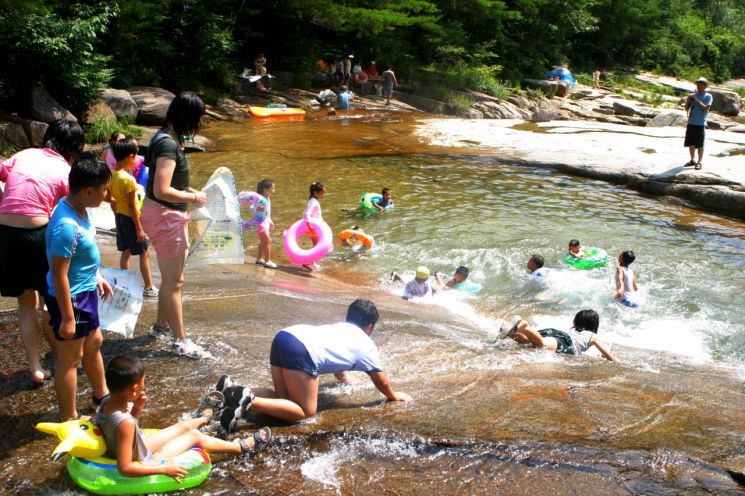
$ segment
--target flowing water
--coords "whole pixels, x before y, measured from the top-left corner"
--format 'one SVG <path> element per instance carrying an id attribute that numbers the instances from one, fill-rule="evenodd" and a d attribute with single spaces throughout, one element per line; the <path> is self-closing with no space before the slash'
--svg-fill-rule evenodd
<path id="1" fill-rule="evenodd" d="M 346 305 L 356 297 L 372 298 L 383 316 L 374 334 L 393 386 L 412 395 L 414 403 L 385 404 L 364 375 L 353 374 L 351 385 L 339 386 L 327 378 L 322 381 L 319 416 L 295 426 L 285 426 L 257 416 L 252 422 L 273 425 L 277 446 L 249 461 L 221 458 L 208 482 L 193 494 L 545 494 L 740 494 L 745 470 L 745 323 L 742 261 L 745 257 L 745 225 L 596 181 L 574 178 L 546 170 L 497 164 L 494 152 L 434 148 L 413 135 L 414 117 L 358 113 L 348 116 L 290 121 L 273 120 L 212 124 L 204 133 L 214 140 L 214 152 L 191 156 L 195 184 L 202 184 L 218 165 L 232 168 L 239 190 L 254 190 L 259 179 L 273 177 L 278 188 L 272 200 L 275 271 L 254 267 L 256 236 L 246 234 L 247 265 L 187 271 L 185 310 L 188 330 L 219 357 L 217 361 L 192 363 L 166 355 L 161 344 L 141 336 L 155 309 L 146 303 L 135 340 L 107 339 L 104 358 L 129 351 L 147 359 L 150 403 L 142 419 L 146 426 L 164 426 L 192 407 L 223 370 L 245 385 L 269 386 L 268 349 L 275 331 L 288 324 L 340 321 Z M 30 430 L 35 421 L 53 418 L 54 394 L 50 387 L 24 392 L 20 377 L 8 376 L 0 402 L 3 423 L 15 433 L 0 442 L 0 473 L 7 493 L 30 494 L 76 491 L 58 465 L 47 461 L 54 442 Z M 601 315 L 600 339 L 611 344 L 620 364 L 521 348 L 511 341 L 488 346 L 483 338 L 497 318 L 520 314 L 541 327 L 568 327 L 576 310 L 594 307 Z M 310 183 L 321 179 L 328 187 L 322 214 L 335 233 L 357 224 L 376 239 L 377 248 L 359 256 L 337 247 L 312 276 L 292 268 L 281 250 L 281 230 L 301 217 Z M 402 302 L 388 276 L 423 265 L 448 274 L 458 265 L 467 265 L 482 291 L 475 296 L 451 290 L 425 302 Z M 622 308 L 612 300 L 614 259 L 624 249 L 633 249 L 643 304 L 637 309 Z M 595 271 L 573 271 L 560 262 L 570 238 L 608 250 L 612 263 Z M 397 208 L 381 215 L 358 211 L 360 194 L 391 187 Z M 553 273 L 547 288 L 529 283 L 524 265 L 532 253 L 542 254 Z M 4 333 L 4 359 L 21 361 L 15 333 Z M 115 263 L 110 240 L 103 239 L 108 263 Z"/>

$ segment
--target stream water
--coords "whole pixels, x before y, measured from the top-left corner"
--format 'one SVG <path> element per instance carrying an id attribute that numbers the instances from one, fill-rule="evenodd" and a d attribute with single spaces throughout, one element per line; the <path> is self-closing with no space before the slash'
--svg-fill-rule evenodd
<path id="1" fill-rule="evenodd" d="M 214 151 L 191 156 L 195 184 L 203 184 L 217 166 L 231 167 L 239 190 L 254 190 L 259 179 L 273 177 L 278 188 L 272 200 L 275 271 L 254 266 L 256 235 L 246 234 L 247 265 L 188 271 L 184 310 L 190 333 L 219 357 L 218 361 L 193 363 L 167 355 L 160 344 L 141 335 L 154 316 L 154 305 L 146 303 L 135 340 L 106 339 L 104 357 L 132 352 L 148 360 L 148 406 L 141 420 L 146 427 L 162 427 L 190 409 L 223 371 L 246 385 L 269 386 L 268 348 L 275 331 L 289 324 L 338 321 L 353 298 L 371 297 L 381 309 L 382 319 L 373 335 L 394 386 L 416 398 L 412 403 L 385 404 L 363 374 L 352 374 L 352 384 L 341 386 L 323 378 L 318 417 L 290 427 L 256 416 L 250 424 L 271 424 L 278 440 L 274 448 L 250 460 L 219 458 L 212 477 L 192 494 L 741 494 L 745 463 L 745 323 L 742 261 L 745 257 L 745 225 L 595 181 L 566 176 L 548 170 L 498 165 L 488 151 L 434 148 L 411 133 L 416 117 L 357 112 L 348 116 L 290 121 L 271 120 L 213 124 L 204 131 L 214 142 Z M 18 378 L 9 374 L 0 399 L 0 419 L 10 435 L 0 442 L 0 491 L 15 494 L 77 492 L 60 465 L 46 461 L 54 443 L 30 429 L 37 420 L 53 418 L 54 394 L 52 388 L 25 391 Z M 356 224 L 375 237 L 377 249 L 357 256 L 338 247 L 312 276 L 291 268 L 281 249 L 281 230 L 301 217 L 310 183 L 321 179 L 328 187 L 322 214 L 335 233 Z M 488 346 L 483 338 L 496 318 L 519 314 L 540 326 L 568 327 L 576 310 L 594 307 L 601 315 L 600 339 L 611 344 L 621 363 L 525 349 L 507 341 Z M 422 264 L 447 274 L 462 263 L 484 289 L 474 296 L 452 290 L 426 302 L 402 302 L 388 278 L 391 271 L 409 271 Z M 638 309 L 621 308 L 612 298 L 613 258 L 625 248 L 636 251 L 635 269 L 644 301 Z M 576 272 L 560 263 L 570 238 L 606 249 L 612 258 L 607 268 Z M 370 215 L 357 210 L 360 194 L 391 187 L 397 207 L 391 212 Z M 547 288 L 529 284 L 524 264 L 532 253 L 542 254 L 553 273 Z M 15 333 L 4 332 L 4 361 L 21 361 Z M 102 239 L 107 263 L 115 263 L 111 240 Z"/>

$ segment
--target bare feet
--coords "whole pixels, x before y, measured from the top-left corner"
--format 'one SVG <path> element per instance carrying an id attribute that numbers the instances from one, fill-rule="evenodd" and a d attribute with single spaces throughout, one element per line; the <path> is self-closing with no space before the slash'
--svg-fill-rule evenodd
<path id="1" fill-rule="evenodd" d="M 42 384 L 46 380 L 50 379 L 52 376 L 51 371 L 45 369 L 37 370 L 32 373 L 32 378 L 34 383 L 38 384 Z"/>

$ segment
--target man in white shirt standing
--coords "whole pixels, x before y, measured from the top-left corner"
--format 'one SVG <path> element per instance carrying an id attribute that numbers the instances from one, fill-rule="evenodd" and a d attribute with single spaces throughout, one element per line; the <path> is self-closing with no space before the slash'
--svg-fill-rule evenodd
<path id="1" fill-rule="evenodd" d="M 233 384 L 229 376 L 222 376 L 215 389 L 224 393 L 228 408 L 221 414 L 221 423 L 227 432 L 231 432 L 237 422 L 251 410 L 292 422 L 303 420 L 316 414 L 320 374 L 333 373 L 339 382 L 347 382 L 347 371 L 361 371 L 368 374 L 376 388 L 390 401 L 411 401 L 411 397 L 404 393 L 395 391 L 382 369 L 378 349 L 370 337 L 379 318 L 378 312 L 373 302 L 365 299 L 357 299 L 348 308 L 346 322 L 321 326 L 299 325 L 291 326 L 278 332 L 272 343 L 270 355 L 271 371 L 274 389 L 264 388 L 251 389 Z"/>

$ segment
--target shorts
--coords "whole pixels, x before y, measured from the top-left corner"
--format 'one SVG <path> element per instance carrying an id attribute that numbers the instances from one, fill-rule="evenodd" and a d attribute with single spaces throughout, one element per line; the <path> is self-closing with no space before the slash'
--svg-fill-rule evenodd
<path id="1" fill-rule="evenodd" d="M 272 342 L 270 353 L 270 365 L 280 367 L 291 370 L 295 370 L 304 372 L 312 377 L 318 377 L 320 373 L 318 368 L 312 359 L 304 344 L 291 334 L 285 331 L 279 331 L 275 336 Z"/>
<path id="2" fill-rule="evenodd" d="M 189 212 L 169 208 L 159 204 L 155 206 L 151 203 L 142 207 L 141 220 L 143 228 L 154 248 L 159 259 L 165 260 L 177 258 L 185 255 L 189 247 L 187 223 L 188 225 Z"/>
<path id="3" fill-rule="evenodd" d="M 384 93 L 389 94 L 391 94 L 393 91 L 393 85 L 384 85 L 383 88 Z"/>
<path id="4" fill-rule="evenodd" d="M 72 296 L 73 311 L 75 322 L 75 334 L 73 339 L 80 339 L 85 337 L 100 327 L 98 311 L 98 293 L 96 289 L 84 292 Z M 44 298 L 50 317 L 50 324 L 52 328 L 56 339 L 60 341 L 67 340 L 59 336 L 59 330 L 62 319 L 62 317 L 56 297 L 46 294 Z"/>
<path id="5" fill-rule="evenodd" d="M 30 229 L 19 228 L 0 225 L 0 294 L 5 297 L 19 297 L 25 290 L 32 289 L 38 291 L 42 294 L 46 294 L 46 276 L 49 269 L 45 246 L 45 238 L 46 226 Z"/>
<path id="6" fill-rule="evenodd" d="M 693 147 L 701 150 L 704 146 L 705 132 L 705 127 L 703 126 L 688 124 L 686 130 L 684 145 L 686 147 Z"/>
<path id="7" fill-rule="evenodd" d="M 548 328 L 537 331 L 543 337 L 551 337 L 556 339 L 558 345 L 557 348 L 556 353 L 578 355 L 578 354 L 573 341 L 570 335 L 564 331 L 551 328 Z"/>
<path id="8" fill-rule="evenodd" d="M 125 214 L 115 213 L 117 250 L 122 251 L 129 250 L 132 255 L 140 255 L 147 251 L 148 247 L 147 239 L 141 243 L 137 241 L 137 237 L 135 225 L 133 219 Z"/>
<path id="9" fill-rule="evenodd" d="M 625 296 L 622 296 L 618 301 L 618 303 L 630 308 L 635 308 L 639 306 L 638 303 L 635 302 L 629 299 Z"/>

